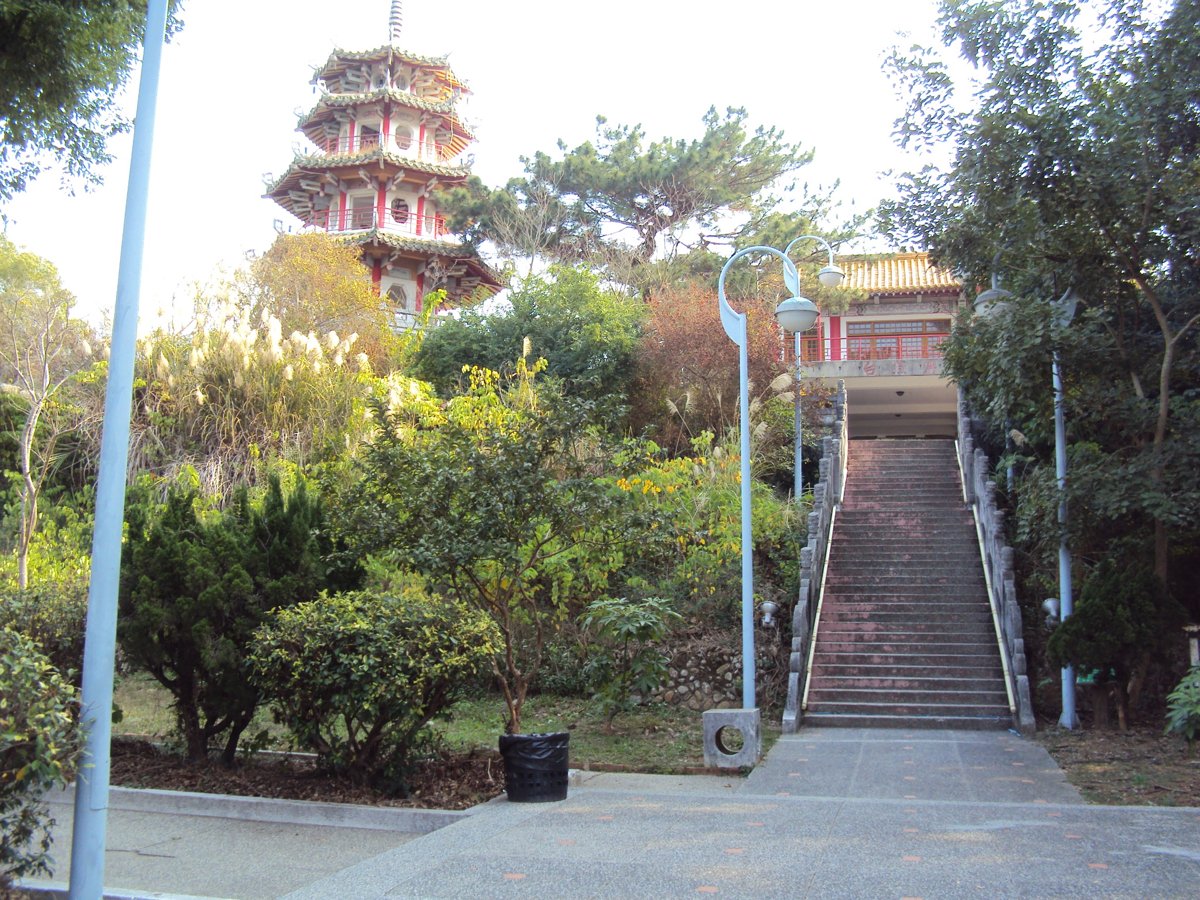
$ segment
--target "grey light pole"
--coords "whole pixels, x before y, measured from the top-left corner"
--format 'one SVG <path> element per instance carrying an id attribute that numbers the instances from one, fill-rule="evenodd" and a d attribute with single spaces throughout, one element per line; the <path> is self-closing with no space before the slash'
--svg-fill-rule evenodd
<path id="1" fill-rule="evenodd" d="M 727 301 L 724 285 L 727 273 L 734 262 L 749 254 L 769 254 L 781 259 L 784 264 L 786 285 L 795 294 L 799 279 L 795 267 L 785 253 L 771 247 L 755 246 L 738 251 L 732 255 L 722 268 L 718 284 L 718 297 L 721 322 L 726 334 L 739 348 L 739 429 L 740 435 L 742 603 L 743 708 L 749 711 L 756 708 L 754 641 L 753 567 L 752 560 L 751 485 L 747 331 L 745 314 L 734 311 Z M 815 308 L 809 300 L 794 296 L 780 304 L 780 308 L 789 303 Z"/>
<path id="2" fill-rule="evenodd" d="M 1052 360 L 1052 371 L 1055 419 L 1055 448 L 1057 487 L 1059 492 L 1058 521 L 1060 533 L 1059 562 L 1060 622 L 1065 622 L 1072 612 L 1071 558 L 1068 544 L 1066 487 L 1067 469 L 1065 425 L 1063 410 L 1063 387 L 1058 346 L 1058 336 L 1056 332 Z M 1076 712 L 1075 677 L 1073 666 L 1067 665 L 1062 670 L 1062 710 L 1059 725 L 1072 730 L 1080 725 Z M 1057 332 L 1067 327 L 1073 319 L 1079 296 L 1070 287 L 1059 300 L 1053 303 L 1053 319 Z"/>
<path id="3" fill-rule="evenodd" d="M 794 438 L 794 484 L 793 501 L 798 502 L 803 493 L 803 469 L 801 371 L 801 335 L 814 324 L 818 316 L 818 310 L 812 301 L 799 295 L 799 272 L 793 267 L 785 267 L 785 279 L 787 286 L 794 296 L 781 302 L 776 309 L 775 315 L 779 324 L 784 331 L 795 335 Z M 829 253 L 828 264 L 818 272 L 818 279 L 824 287 L 837 288 L 844 279 L 844 271 L 834 263 L 834 251 L 825 239 L 816 235 L 802 235 L 792 240 L 783 251 L 790 264 L 790 251 L 801 240 L 814 240 L 820 242 Z"/>

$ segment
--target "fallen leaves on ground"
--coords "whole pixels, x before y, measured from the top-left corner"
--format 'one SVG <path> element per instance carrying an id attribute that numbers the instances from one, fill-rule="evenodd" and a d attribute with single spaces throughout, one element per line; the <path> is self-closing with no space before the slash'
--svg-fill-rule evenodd
<path id="1" fill-rule="evenodd" d="M 496 796 L 504 789 L 503 762 L 498 752 L 479 749 L 465 752 L 444 751 L 422 762 L 410 780 L 408 797 L 392 796 L 318 770 L 311 757 L 260 753 L 240 760 L 232 770 L 215 761 L 190 763 L 145 741 L 114 738 L 112 749 L 111 784 L 125 787 L 356 804 L 461 811 Z"/>

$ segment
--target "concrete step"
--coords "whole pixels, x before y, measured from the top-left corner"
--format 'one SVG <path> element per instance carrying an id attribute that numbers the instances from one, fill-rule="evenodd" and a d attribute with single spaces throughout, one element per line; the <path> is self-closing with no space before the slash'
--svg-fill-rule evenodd
<path id="1" fill-rule="evenodd" d="M 933 589 L 917 589 L 889 590 L 880 588 L 870 589 L 861 586 L 845 585 L 834 589 L 827 585 L 823 596 L 826 603 L 842 602 L 851 603 L 884 603 L 899 602 L 922 603 L 988 603 L 984 587 L 978 585 L 974 587 L 968 586 L 955 590 L 947 586 L 937 586 Z"/>
<path id="2" fill-rule="evenodd" d="M 810 691 L 834 691 L 851 689 L 889 691 L 913 690 L 949 692 L 958 691 L 1006 695 L 1002 680 L 996 676 L 949 677 L 945 676 L 905 677 L 850 675 L 833 675 L 823 674 L 812 678 Z"/>
<path id="3" fill-rule="evenodd" d="M 960 710 L 967 708 L 1007 708 L 1007 696 L 1002 686 L 993 685 L 988 689 L 976 691 L 965 690 L 912 689 L 854 688 L 821 689 L 811 688 L 808 697 L 809 708 L 825 708 L 833 705 L 877 708 L 885 703 L 897 711 L 928 707 L 954 707 Z"/>
<path id="4" fill-rule="evenodd" d="M 861 616 L 847 618 L 821 613 L 821 625 L 828 638 L 839 640 L 835 635 L 861 635 L 864 641 L 883 636 L 906 635 L 941 635 L 945 634 L 987 636 L 992 629 L 991 616 L 959 616 L 941 619 L 915 619 L 911 616 L 880 618 Z"/>
<path id="5" fill-rule="evenodd" d="M 864 584 L 860 582 L 829 582 L 824 589 L 827 602 L 835 598 L 853 602 L 869 602 L 891 598 L 919 601 L 923 599 L 942 601 L 975 601 L 986 602 L 985 587 L 981 578 L 973 583 L 955 584 L 929 584 L 881 582 L 873 584 Z"/>
<path id="6" fill-rule="evenodd" d="M 973 600 L 966 602 L 929 600 L 925 601 L 898 600 L 866 601 L 847 601 L 827 595 L 822 608 L 822 621 L 850 621 L 859 616 L 883 616 L 885 620 L 907 616 L 922 620 L 930 618 L 940 620 L 957 615 L 992 618 L 990 607 L 984 602 Z"/>
<path id="7" fill-rule="evenodd" d="M 879 713 L 865 714 L 823 710 L 809 710 L 804 712 L 802 719 L 804 725 L 818 727 L 877 728 L 942 729 L 986 730 L 1012 728 L 1012 718 L 1007 708 L 1002 716 L 987 713 L 976 715 L 956 716 L 943 714 L 914 716 Z"/>
<path id="8" fill-rule="evenodd" d="M 879 542 L 843 540 L 835 539 L 831 547 L 831 554 L 835 552 L 845 557 L 847 567 L 859 562 L 887 565 L 908 565 L 912 567 L 937 567 L 943 564 L 959 564 L 965 567 L 982 568 L 978 548 L 965 540 L 957 541 L 942 548 L 914 553 L 899 545 L 884 545 Z"/>
<path id="9" fill-rule="evenodd" d="M 993 647 L 991 652 L 959 653 L 939 652 L 914 654 L 878 653 L 859 650 L 841 651 L 827 651 L 814 657 L 813 677 L 823 674 L 838 675 L 856 675 L 860 674 L 883 675 L 893 672 L 897 676 L 927 672 L 934 673 L 939 677 L 955 677 L 983 671 L 1002 672 L 998 651 Z"/>
<path id="10" fill-rule="evenodd" d="M 841 572 L 828 575 L 826 583 L 830 585 L 846 584 L 874 587 L 881 583 L 890 583 L 900 586 L 906 585 L 929 586 L 961 585 L 965 583 L 983 582 L 982 567 L 977 572 L 949 566 L 934 571 L 929 569 L 922 571 L 920 567 L 909 565 L 870 564 L 866 565 L 854 565 L 854 572 Z M 852 560 L 846 560 L 845 568 L 849 568 Z"/>
<path id="11" fill-rule="evenodd" d="M 832 713 L 926 717 L 933 716 L 1009 716 L 1007 702 L 993 704 L 918 702 L 904 702 L 898 703 L 886 702 L 849 701 L 845 702 L 817 700 L 810 692 L 807 709 L 814 712 L 828 712 Z"/>
<path id="12" fill-rule="evenodd" d="M 823 653 L 853 654 L 866 658 L 886 657 L 890 660 L 906 656 L 990 656 L 999 652 L 995 642 L 977 640 L 977 635 L 965 634 L 923 635 L 909 633 L 902 635 L 890 635 L 885 638 L 866 640 L 840 634 L 823 637 L 818 633 L 813 666 L 824 661 Z"/>

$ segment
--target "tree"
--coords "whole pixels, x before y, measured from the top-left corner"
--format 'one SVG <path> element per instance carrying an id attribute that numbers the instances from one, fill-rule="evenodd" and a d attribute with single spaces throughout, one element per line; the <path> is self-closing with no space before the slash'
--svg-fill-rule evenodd
<path id="1" fill-rule="evenodd" d="M 904 177 L 900 199 L 883 207 L 884 228 L 899 241 L 914 240 L 928 246 L 935 260 L 985 284 L 997 253 L 1009 286 L 1017 295 L 1043 298 L 1040 321 L 1050 321 L 1045 302 L 1072 286 L 1109 336 L 1106 363 L 1125 385 L 1116 406 L 1130 415 L 1123 443 L 1140 451 L 1123 473 L 1139 482 L 1136 503 L 1152 522 L 1154 574 L 1169 583 L 1171 534 L 1196 528 L 1196 506 L 1176 503 L 1169 489 L 1173 466 L 1189 464 L 1188 442 L 1195 442 L 1195 389 L 1200 383 L 1191 336 L 1200 316 L 1198 237 L 1200 233 L 1200 188 L 1195 161 L 1200 157 L 1200 69 L 1194 49 L 1200 37 L 1200 8 L 1182 1 L 1165 8 L 1136 0 L 1109 0 L 1089 19 L 1090 7 L 1050 0 L 1008 0 L 991 3 L 944 0 L 940 20 L 943 40 L 975 69 L 972 97 L 961 110 L 947 64 L 933 51 L 916 48 L 909 56 L 894 55 L 892 68 L 910 101 L 896 132 L 905 146 L 920 148 L 941 143 L 954 149 L 953 163 L 943 172 L 931 167 Z"/>
<path id="2" fill-rule="evenodd" d="M 572 606 L 597 598 L 621 563 L 620 546 L 637 541 L 637 535 L 615 533 L 609 508 L 622 499 L 592 477 L 585 460 L 574 451 L 583 440 L 586 411 L 534 381 L 545 363 L 526 364 L 523 359 L 505 381 L 495 372 L 474 368 L 468 389 L 442 404 L 425 385 L 397 380 L 376 406 L 380 431 L 361 456 L 358 480 L 343 493 L 340 529 L 356 552 L 383 554 L 427 579 L 430 589 L 461 600 L 490 616 L 500 631 L 502 650 L 493 659 L 494 672 L 505 698 L 510 732 L 520 732 L 522 706 L 541 660 L 547 637 L 565 620 Z"/>
<path id="3" fill-rule="evenodd" d="M 475 366 L 500 371 L 524 353 L 547 360 L 545 375 L 560 381 L 565 396 L 594 404 L 595 420 L 615 424 L 622 422 L 644 310 L 643 303 L 602 287 L 594 274 L 557 266 L 546 275 L 525 280 L 509 294 L 510 308 L 498 311 L 469 310 L 457 319 L 447 319 L 427 335 L 412 367 L 416 375 L 433 383 L 446 396 L 462 381 L 464 368 Z"/>
<path id="4" fill-rule="evenodd" d="M 1111 685 L 1116 697 L 1119 729 L 1124 732 L 1128 727 L 1129 686 L 1147 648 L 1163 653 L 1183 618 L 1182 609 L 1167 597 L 1161 596 L 1161 583 L 1147 570 L 1128 566 L 1109 559 L 1095 569 L 1084 584 L 1076 611 L 1054 631 L 1047 644 L 1051 661 L 1062 666 L 1073 665 L 1089 671 L 1095 688 L 1093 705 L 1098 727 L 1107 727 L 1107 693 Z"/>
<path id="5" fill-rule="evenodd" d="M 64 387 L 93 366 L 90 329 L 85 323 L 70 316 L 74 298 L 62 285 L 53 264 L 35 255 L 18 251 L 7 239 L 0 235 L 0 375 L 6 387 L 17 392 L 25 405 L 18 444 L 21 510 L 17 552 L 19 588 L 28 587 L 28 552 L 38 521 L 38 499 L 56 460 L 56 446 L 62 435 L 79 424 L 79 416 L 67 415 L 69 404 L 61 402 Z"/>
<path id="6" fill-rule="evenodd" d="M 645 332 L 638 349 L 631 425 L 636 432 L 649 431 L 653 439 L 675 453 L 687 452 L 692 439 L 706 431 L 719 435 L 737 424 L 739 383 L 738 350 L 722 329 L 715 290 L 695 282 L 685 287 L 663 291 L 648 300 Z M 752 396 L 769 397 L 769 386 L 784 370 L 781 360 L 782 339 L 773 315 L 773 301 L 738 298 L 734 303 L 747 313 L 749 378 Z"/>
<path id="7" fill-rule="evenodd" d="M 106 148 L 108 138 L 129 129 L 129 122 L 120 115 L 115 99 L 131 73 L 143 38 L 147 11 L 147 0 L 11 0 L 0 5 L 0 201 L 8 200 L 47 167 L 50 159 L 64 166 L 67 175 L 98 182 L 94 169 L 112 160 Z M 181 25 L 174 15 L 179 0 L 171 0 L 168 32 L 174 32 Z"/>
<path id="8" fill-rule="evenodd" d="M 251 722 L 261 696 L 251 681 L 248 656 L 254 632 L 269 611 L 313 599 L 326 585 L 322 559 L 323 513 L 320 503 L 301 483 L 286 496 L 278 478 L 272 478 L 262 503 L 252 505 L 244 488 L 227 511 L 202 510 L 196 490 L 171 486 L 162 504 L 150 498 L 129 504 L 127 518 L 129 534 L 122 557 L 119 634 L 123 651 L 171 692 L 189 760 L 205 759 L 211 739 L 227 732 L 222 761 L 232 766 L 240 737 Z"/>
<path id="9" fill-rule="evenodd" d="M 356 349 L 367 353 L 376 368 L 385 369 L 396 342 L 389 313 L 361 260 L 358 248 L 322 233 L 279 235 L 268 251 L 234 277 L 233 286 L 253 322 L 265 321 L 268 316 L 278 319 L 283 332 L 357 334 Z"/>
<path id="10" fill-rule="evenodd" d="M 520 250 L 530 256 L 546 252 L 565 262 L 588 261 L 614 269 L 630 283 L 628 274 L 659 256 L 674 257 L 683 247 L 733 243 L 739 236 L 756 231 L 778 200 L 768 192 L 783 178 L 811 161 L 812 154 L 786 142 L 776 128 L 748 130 L 745 109 L 730 109 L 721 117 L 714 108 L 703 117 L 704 135 L 692 140 L 667 138 L 647 143 L 643 126 L 609 126 L 603 117 L 597 118 L 597 138 L 570 150 L 560 141 L 561 159 L 542 152 L 524 160 L 525 176 L 511 180 L 504 189 L 491 192 L 479 184 L 452 197 L 452 227 L 476 239 L 495 238 L 502 247 L 514 246 L 513 234 L 522 237 Z"/>

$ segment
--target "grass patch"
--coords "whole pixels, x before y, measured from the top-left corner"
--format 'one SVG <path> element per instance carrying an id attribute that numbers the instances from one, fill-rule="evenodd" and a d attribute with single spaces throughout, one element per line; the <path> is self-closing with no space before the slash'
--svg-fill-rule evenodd
<path id="1" fill-rule="evenodd" d="M 144 737 L 157 741 L 170 741 L 176 737 L 176 719 L 173 707 L 173 698 L 169 691 L 146 672 L 135 672 L 119 677 L 114 686 L 114 704 L 120 711 L 122 719 L 114 724 L 112 730 L 114 735 Z M 286 731 L 274 722 L 270 709 L 264 705 L 258 711 L 243 737 L 243 743 L 262 730 L 269 732 L 269 749 L 291 749 Z"/>
<path id="2" fill-rule="evenodd" d="M 589 700 L 538 694 L 528 699 L 522 712 L 522 729 L 529 733 L 570 731 L 570 757 L 573 768 L 612 769 L 652 773 L 678 773 L 704 767 L 702 713 L 664 704 L 649 704 L 616 717 L 611 734 L 604 730 L 604 717 L 597 706 Z M 459 748 L 480 747 L 494 749 L 503 730 L 503 700 L 497 696 L 464 701 L 453 708 L 450 720 L 436 723 L 435 728 L 450 746 Z M 764 721 L 763 734 L 764 753 L 780 735 L 779 727 Z"/>
<path id="3" fill-rule="evenodd" d="M 650 704 L 616 717 L 612 733 L 605 732 L 603 715 L 591 700 L 542 694 L 528 698 L 523 711 L 522 727 L 528 733 L 570 731 L 570 764 L 577 768 L 624 770 L 651 773 L 679 773 L 703 767 L 703 726 L 701 713 L 663 704 Z M 123 720 L 113 726 L 114 734 L 144 736 L 157 740 L 170 740 L 176 730 L 171 695 L 148 674 L 136 673 L 119 678 L 113 698 L 123 713 Z M 494 750 L 504 726 L 504 702 L 497 694 L 463 701 L 452 708 L 449 719 L 435 722 L 434 729 L 450 748 L 465 750 L 476 747 Z M 247 738 L 266 728 L 271 749 L 291 749 L 286 731 L 273 722 L 269 708 L 261 708 L 247 733 Z M 764 753 L 780 735 L 777 723 L 764 717 L 763 740 Z"/>

